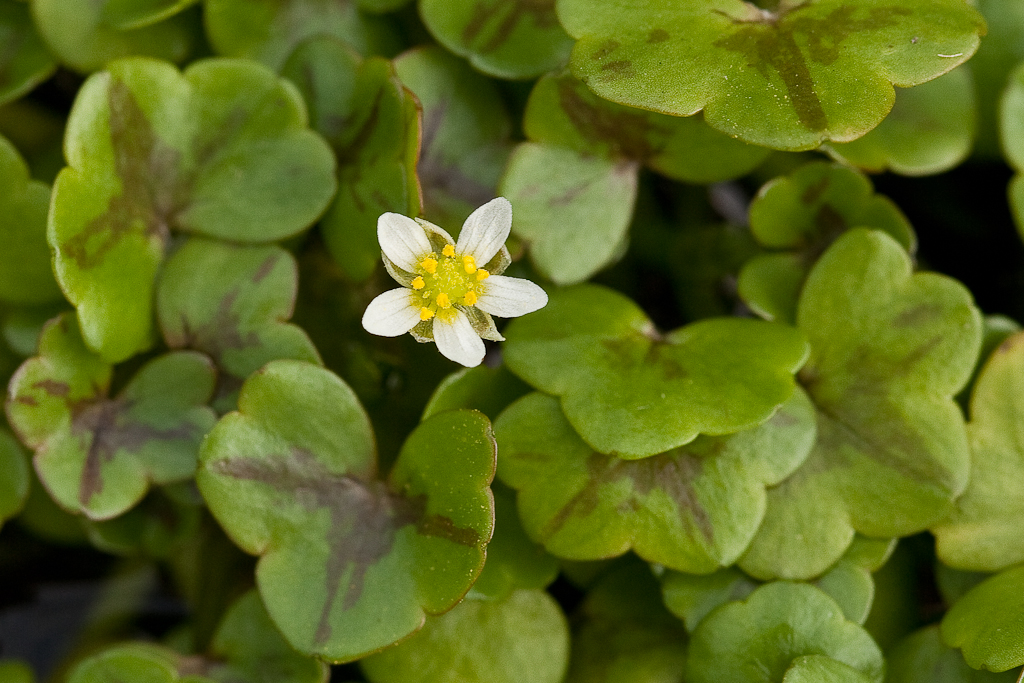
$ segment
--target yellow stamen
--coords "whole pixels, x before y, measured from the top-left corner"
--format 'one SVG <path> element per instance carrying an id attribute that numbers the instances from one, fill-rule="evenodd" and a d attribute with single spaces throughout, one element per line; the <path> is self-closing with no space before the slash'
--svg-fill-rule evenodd
<path id="1" fill-rule="evenodd" d="M 424 288 L 425 282 L 423 278 L 418 276 L 412 281 L 411 285 L 414 290 L 419 290 Z"/>
<path id="2" fill-rule="evenodd" d="M 451 305 L 448 294 L 444 292 L 442 292 L 437 295 L 436 301 L 438 306 L 445 309 L 450 308 Z"/>
<path id="3" fill-rule="evenodd" d="M 476 269 L 476 278 L 479 282 L 488 278 L 490 274 L 486 269 Z"/>
<path id="4" fill-rule="evenodd" d="M 473 274 L 478 270 L 473 256 L 468 255 L 463 257 L 464 269 L 467 274 Z"/>
<path id="5" fill-rule="evenodd" d="M 477 295 L 473 291 L 469 291 L 465 294 L 464 301 L 465 305 L 469 305 L 470 306 L 475 305 L 478 299 Z"/>
<path id="6" fill-rule="evenodd" d="M 449 244 L 444 247 L 442 251 L 442 254 L 447 257 L 452 257 L 456 254 L 453 246 Z"/>
<path id="7" fill-rule="evenodd" d="M 419 314 L 421 321 L 425 321 L 430 319 L 434 317 L 434 312 L 428 308 L 422 307 L 420 310 Z"/>
<path id="8" fill-rule="evenodd" d="M 419 264 L 427 273 L 432 274 L 436 273 L 437 265 L 437 260 L 431 257 L 427 257 Z"/>

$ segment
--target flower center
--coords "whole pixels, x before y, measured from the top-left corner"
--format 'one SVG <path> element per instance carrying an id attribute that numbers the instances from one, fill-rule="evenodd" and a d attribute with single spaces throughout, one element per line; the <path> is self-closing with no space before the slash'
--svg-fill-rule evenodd
<path id="1" fill-rule="evenodd" d="M 412 288 L 418 292 L 421 298 L 420 320 L 429 320 L 436 315 L 446 322 L 450 322 L 457 314 L 454 305 L 471 306 L 476 304 L 478 297 L 478 284 L 489 276 L 488 270 L 477 268 L 474 257 L 456 255 L 453 245 L 446 245 L 440 256 L 432 252 L 419 263 L 417 269 L 418 276 L 412 281 Z"/>

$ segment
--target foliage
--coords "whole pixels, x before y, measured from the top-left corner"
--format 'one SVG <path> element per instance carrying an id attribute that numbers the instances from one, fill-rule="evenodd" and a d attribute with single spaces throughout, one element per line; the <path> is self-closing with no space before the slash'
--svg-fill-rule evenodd
<path id="1" fill-rule="evenodd" d="M 0 605 L 0 681 L 64 683 L 381 683 L 1012 682 L 1024 666 L 1024 445 L 1024 10 L 1012 0 L 0 0 L 0 377 L 8 388 L 0 437 L 0 561 L 7 590 Z"/>

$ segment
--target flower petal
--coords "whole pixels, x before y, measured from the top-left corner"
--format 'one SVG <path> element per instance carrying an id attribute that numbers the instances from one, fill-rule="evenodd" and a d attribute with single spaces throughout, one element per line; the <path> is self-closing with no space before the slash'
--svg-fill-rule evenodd
<path id="1" fill-rule="evenodd" d="M 433 330 L 434 340 L 440 352 L 446 357 L 467 367 L 475 367 L 481 363 L 485 354 L 485 347 L 482 340 L 476 333 L 466 316 L 460 311 L 456 311 L 450 322 L 443 321 L 440 316 L 433 318 Z"/>
<path id="2" fill-rule="evenodd" d="M 389 337 L 395 337 L 407 332 L 420 322 L 419 308 L 414 300 L 415 295 L 412 290 L 404 288 L 397 288 L 383 293 L 371 301 L 363 315 L 362 322 L 363 327 L 372 334 Z"/>
<path id="3" fill-rule="evenodd" d="M 459 235 L 456 247 L 456 253 L 472 256 L 476 262 L 481 267 L 492 259 L 508 238 L 512 222 L 512 208 L 510 202 L 503 197 L 498 197 L 478 208 L 467 218 Z"/>
<path id="4" fill-rule="evenodd" d="M 537 310 L 547 305 L 548 297 L 545 291 L 533 282 L 524 279 L 504 276 L 491 276 L 478 285 L 479 296 L 475 306 L 486 312 L 499 317 L 507 318 L 520 316 Z"/>
<path id="5" fill-rule="evenodd" d="M 378 240 L 383 252 L 394 264 L 408 271 L 414 271 L 418 263 L 431 251 L 431 247 L 423 228 L 414 220 L 400 214 L 388 212 L 383 214 L 378 218 L 377 229 Z"/>

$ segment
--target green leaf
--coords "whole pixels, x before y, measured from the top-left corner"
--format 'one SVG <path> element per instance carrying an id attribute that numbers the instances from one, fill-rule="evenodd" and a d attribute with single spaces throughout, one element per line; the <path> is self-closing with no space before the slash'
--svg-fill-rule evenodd
<path id="1" fill-rule="evenodd" d="M 6 429 L 0 427 L 0 526 L 6 520 L 12 518 L 22 510 L 28 496 L 31 478 L 26 455 L 17 441 Z"/>
<path id="2" fill-rule="evenodd" d="M 509 79 L 526 79 L 535 77 L 557 68 L 565 63 L 568 58 L 572 43 L 555 16 L 555 0 L 419 0 L 420 14 L 427 28 L 444 47 L 458 55 L 467 58 L 476 69 L 491 76 Z"/>
<path id="3" fill-rule="evenodd" d="M 511 374 L 504 365 L 494 368 L 482 365 L 472 368 L 464 368 L 449 375 L 440 382 L 429 400 L 423 414 L 423 420 L 445 410 L 466 408 L 478 410 L 493 420 L 512 402 L 529 392 L 530 388 L 517 377 Z"/>
<path id="4" fill-rule="evenodd" d="M 501 480 L 519 491 L 518 508 L 526 531 L 556 556 L 574 560 L 590 560 L 618 556 L 632 549 L 642 558 L 681 571 L 704 574 L 734 562 L 747 546 L 761 522 L 765 505 L 764 487 L 777 484 L 800 465 L 814 441 L 813 409 L 802 392 L 797 392 L 767 422 L 757 427 L 725 437 L 700 437 L 685 446 L 633 462 L 594 452 L 571 428 L 554 398 L 535 392 L 514 403 L 496 422 Z"/>
<path id="5" fill-rule="evenodd" d="M 527 135 L 533 141 L 568 147 L 584 154 L 617 160 L 631 160 L 645 165 L 671 178 L 691 183 L 708 183 L 726 180 L 747 174 L 766 159 L 771 150 L 744 143 L 711 128 L 700 117 L 680 118 L 624 106 L 597 97 L 580 81 L 567 73 L 544 75 L 535 85 L 529 98 L 523 124 Z"/>
<path id="6" fill-rule="evenodd" d="M 297 361 L 273 361 L 246 381 L 239 396 L 239 411 L 225 416 L 204 441 L 197 481 L 211 511 L 240 549 L 260 557 L 256 581 L 270 615 L 294 648 L 335 661 L 356 659 L 398 641 L 422 627 L 425 615 L 448 611 L 469 588 L 483 566 L 484 549 L 493 529 L 492 499 L 488 486 L 494 471 L 494 442 L 487 419 L 474 411 L 447 411 L 424 421 L 407 440 L 387 481 L 378 480 L 371 425 L 351 389 L 326 369 Z"/>
<path id="7" fill-rule="evenodd" d="M 462 683 L 561 683 L 567 666 L 569 651 L 568 624 L 557 603 L 543 590 L 518 590 L 502 601 L 465 600 L 445 615 L 430 618 L 422 630 L 408 640 L 362 661 L 362 669 L 371 683 L 434 683 L 438 681 L 458 681 Z"/>
<path id="8" fill-rule="evenodd" d="M 130 681 L 136 683 L 217 683 L 215 680 L 202 675 L 185 666 L 185 671 L 180 671 L 181 657 L 175 653 L 159 646 L 146 643 L 131 643 L 113 646 L 78 663 L 71 671 L 67 678 L 68 683 L 112 683 L 112 681 Z"/>
<path id="9" fill-rule="evenodd" d="M 175 15 L 193 5 L 197 4 L 198 0 L 105 0 L 102 7 L 103 23 L 117 29 L 128 30 L 151 25 Z"/>
<path id="10" fill-rule="evenodd" d="M 526 142 L 518 146 L 513 153 L 501 182 L 500 195 L 508 197 L 513 206 L 513 233 L 529 245 L 531 259 L 539 272 L 559 285 L 582 283 L 621 255 L 636 201 L 638 165 L 625 159 L 617 161 L 585 154 L 559 146 Z"/>
<path id="11" fill-rule="evenodd" d="M 380 249 L 377 239 L 377 219 L 384 211 L 414 216 L 420 213 L 421 199 L 416 174 L 416 161 L 419 150 L 421 125 L 417 100 L 400 82 L 390 61 L 376 57 L 363 60 L 342 43 L 327 37 L 304 43 L 289 59 L 282 73 L 295 82 L 309 104 L 313 126 L 329 141 L 338 159 L 339 192 L 321 223 L 323 236 L 333 256 L 349 278 L 358 281 L 366 280 L 380 264 Z"/>
<path id="12" fill-rule="evenodd" d="M 202 519 L 201 501 L 180 501 L 168 493 L 169 489 L 162 488 L 150 492 L 140 503 L 120 516 L 104 521 L 83 520 L 82 524 L 92 546 L 109 554 L 133 557 L 156 558 L 166 560 L 184 551 L 197 537 Z M 182 482 L 179 486 L 192 486 L 190 482 Z"/>
<path id="13" fill-rule="evenodd" d="M 978 115 L 978 138 L 974 153 L 987 161 L 1001 158 L 999 134 L 999 103 L 1007 84 L 1009 75 L 1024 57 L 1024 47 L 1018 39 L 1024 27 L 1024 6 L 1015 0 L 979 0 L 975 5 L 984 16 L 990 30 L 970 63 L 977 93 Z"/>
<path id="14" fill-rule="evenodd" d="M 970 71 L 962 66 L 927 83 L 908 89 L 897 89 L 894 106 L 886 118 L 875 128 L 856 140 L 845 143 L 830 143 L 826 148 L 829 154 L 838 160 L 873 173 L 889 170 L 902 175 L 919 176 L 941 173 L 958 165 L 970 154 L 977 126 L 977 115 L 974 87 Z"/>
<path id="15" fill-rule="evenodd" d="M 904 639 L 888 652 L 887 682 L 892 683 L 1014 683 L 1017 679 L 1016 672 L 1007 672 L 999 674 L 971 669 L 960 653 L 942 643 L 938 624 L 917 631 Z"/>
<path id="16" fill-rule="evenodd" d="M 111 60 L 139 55 L 181 62 L 194 52 L 200 40 L 201 30 L 194 13 L 178 14 L 158 23 L 136 27 L 119 26 L 120 11 L 107 17 L 107 7 L 113 3 L 122 4 L 129 0 L 31 0 L 33 18 L 37 29 L 48 47 L 60 62 L 83 74 L 101 69 Z"/>
<path id="17" fill-rule="evenodd" d="M 209 677 L 222 683 L 326 683 L 329 676 L 329 668 L 326 664 L 298 653 L 287 644 L 273 624 L 256 591 L 251 590 L 234 602 L 224 617 L 211 643 L 206 659 L 210 660 L 207 673 Z"/>
<path id="18" fill-rule="evenodd" d="M 14 660 L 5 660 L 0 662 L 0 679 L 8 683 L 35 683 L 36 679 L 32 670 L 28 665 L 20 661 Z"/>
<path id="19" fill-rule="evenodd" d="M 916 247 L 916 238 L 910 224 L 895 204 L 887 198 L 873 193 L 870 179 L 855 170 L 824 162 L 814 162 L 803 166 L 789 176 L 777 178 L 763 186 L 750 206 L 749 219 L 752 234 L 761 245 L 777 252 L 756 256 L 746 263 L 740 273 L 738 285 L 740 295 L 753 310 L 766 319 L 792 323 L 796 321 L 796 311 L 800 290 L 813 264 L 838 237 L 853 227 L 869 227 L 887 232 L 912 254 Z"/>
<path id="20" fill-rule="evenodd" d="M 217 53 L 225 56 L 246 58 L 260 62 L 278 71 L 295 49 L 305 40 L 319 36 L 328 36 L 344 42 L 363 55 L 394 54 L 399 44 L 388 21 L 382 18 L 363 14 L 352 0 L 206 0 L 204 7 L 205 25 L 210 42 Z"/>
<path id="21" fill-rule="evenodd" d="M 981 350 L 971 378 L 967 384 L 957 397 L 958 401 L 966 411 L 974 387 L 989 358 L 1006 339 L 1023 328 L 1012 319 L 1002 315 L 984 315 L 983 320 L 983 332 Z"/>
<path id="22" fill-rule="evenodd" d="M 488 545 L 486 563 L 484 568 L 469 594 L 469 598 L 504 599 L 516 589 L 544 589 L 554 581 L 559 571 L 558 560 L 529 538 L 524 530 L 517 514 L 515 492 L 498 482 L 491 485 L 494 496 L 495 518 L 494 534 Z"/>
<path id="23" fill-rule="evenodd" d="M 662 335 L 631 300 L 611 290 L 591 284 L 550 293 L 549 305 L 537 312 L 511 322 L 503 354 L 510 369 L 537 389 L 561 397 L 561 407 L 574 429 L 598 452 L 625 458 L 640 458 L 664 452 L 692 441 L 699 434 L 726 434 L 753 427 L 767 420 L 793 394 L 793 374 L 804 362 L 808 350 L 802 334 L 790 328 L 760 321 L 723 318 L 698 322 Z"/>
<path id="24" fill-rule="evenodd" d="M 753 143 L 786 150 L 810 149 L 825 141 L 850 142 L 875 127 L 894 105 L 894 84 L 905 88 L 925 82 L 951 70 L 974 54 L 986 26 L 980 14 L 960 0 L 859 0 L 784 1 L 771 11 L 737 0 L 557 0 L 558 18 L 576 40 L 571 61 L 573 72 L 600 96 L 620 103 L 685 117 L 702 110 L 711 127 Z"/>
<path id="25" fill-rule="evenodd" d="M 258 64 L 236 60 L 206 60 L 193 63 L 182 75 L 168 64 L 142 59 L 127 59 L 111 63 L 107 71 L 91 76 L 79 93 L 68 124 L 65 147 L 69 165 L 57 177 L 48 228 L 58 279 L 69 299 L 76 305 L 87 344 L 113 363 L 151 345 L 154 280 L 172 232 L 179 231 L 239 242 L 267 242 L 300 233 L 323 211 L 334 191 L 333 160 L 326 143 L 306 127 L 305 107 L 295 89 Z"/>
<path id="26" fill-rule="evenodd" d="M 845 619 L 838 605 L 821 591 L 806 584 L 778 582 L 761 586 L 744 601 L 730 603 L 717 609 L 700 622 L 691 639 L 686 680 L 690 683 L 729 681 L 735 683 L 781 681 L 876 682 L 883 681 L 883 661 L 881 651 L 868 634 L 859 626 Z"/>
<path id="27" fill-rule="evenodd" d="M 961 649 L 966 661 L 972 668 L 1000 672 L 1024 665 L 1024 566 L 1018 566 L 995 575 L 978 585 L 952 606 L 943 619 L 941 626 L 942 639 L 949 646 Z"/>
<path id="28" fill-rule="evenodd" d="M 756 577 L 808 578 L 819 574 L 839 559 L 857 532 L 876 537 L 903 536 L 922 530 L 947 516 L 967 484 L 969 460 L 964 419 L 952 398 L 970 377 L 981 339 L 980 315 L 965 287 L 938 273 L 912 273 L 911 261 L 901 246 L 883 232 L 855 229 L 845 234 L 823 255 L 809 275 L 800 300 L 797 323 L 811 341 L 811 358 L 798 377 L 816 406 L 818 439 L 808 460 L 785 482 L 769 491 L 768 514 L 739 566 Z"/>
<path id="29" fill-rule="evenodd" d="M 36 30 L 27 3 L 14 0 L 3 0 L 0 4 L 0 44 L 4 45 L 3 53 L 0 57 L 0 105 L 17 99 L 48 78 L 56 68 L 56 64 Z"/>
<path id="30" fill-rule="evenodd" d="M 573 654 L 566 683 L 682 683 L 686 653 L 685 647 L 686 635 L 679 623 L 665 608 L 661 601 L 657 583 L 648 566 L 634 559 L 620 562 L 593 587 L 574 618 Z"/>
<path id="31" fill-rule="evenodd" d="M 1024 238 L 1024 144 L 1021 137 L 1024 133 L 1024 64 L 1020 64 L 1011 74 L 1000 104 L 1000 137 L 1006 161 L 1017 171 L 1009 186 L 1009 199 L 1019 234 Z"/>
<path id="32" fill-rule="evenodd" d="M 4 249 L 0 251 L 0 300 L 17 304 L 40 304 L 60 299 L 62 294 L 54 278 L 49 247 L 46 241 L 46 220 L 50 199 L 50 189 L 46 184 L 30 179 L 28 168 L 12 144 L 0 136 L 0 227 L 0 234 L 3 238 Z"/>
<path id="33" fill-rule="evenodd" d="M 293 311 L 298 285 L 297 264 L 291 254 L 277 246 L 248 246 L 234 245 L 192 237 L 169 258 L 160 276 L 157 289 L 157 313 L 163 337 L 170 348 L 198 350 L 211 357 L 219 369 L 219 403 L 231 410 L 239 387 L 248 376 L 271 360 L 287 358 L 320 364 L 319 355 L 305 332 L 296 325 L 286 323 Z"/>
<path id="34" fill-rule="evenodd" d="M 1004 341 L 989 358 L 977 381 L 971 400 L 971 423 L 967 426 L 971 457 L 971 477 L 966 490 L 957 501 L 954 514 L 933 528 L 938 556 L 947 565 L 960 569 L 991 572 L 1024 562 L 1024 544 L 1020 532 L 1020 520 L 1024 510 L 1024 503 L 1018 494 L 1018 484 L 1024 476 L 1024 428 L 1021 418 L 1024 406 L 1024 334 L 1017 333 Z"/>
<path id="35" fill-rule="evenodd" d="M 35 450 L 35 467 L 51 496 L 64 508 L 98 520 L 114 517 L 134 506 L 144 496 L 150 484 L 186 480 L 194 473 L 199 443 L 216 420 L 213 411 L 205 405 L 214 389 L 214 369 L 206 357 L 194 352 L 175 352 L 161 356 L 143 366 L 115 398 L 108 397 L 113 368 L 85 347 L 73 315 L 62 315 L 47 326 L 40 339 L 39 355 L 25 362 L 11 380 L 7 409 L 10 422 L 24 444 Z"/>
<path id="36" fill-rule="evenodd" d="M 729 602 L 746 599 L 760 584 L 735 567 L 727 567 L 712 573 L 701 575 L 672 571 L 666 572 L 662 577 L 662 593 L 665 606 L 676 616 L 684 622 L 687 631 L 692 633 L 703 619 L 716 608 Z"/>
<path id="37" fill-rule="evenodd" d="M 422 189 L 425 218 L 438 225 L 461 225 L 471 212 L 497 195 L 497 185 L 510 153 L 511 120 L 495 84 L 475 71 L 463 61 L 435 45 L 409 50 L 394 60 L 394 67 L 401 80 L 416 96 L 422 107 L 423 126 L 420 159 L 416 168 Z"/>

